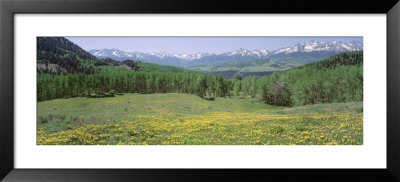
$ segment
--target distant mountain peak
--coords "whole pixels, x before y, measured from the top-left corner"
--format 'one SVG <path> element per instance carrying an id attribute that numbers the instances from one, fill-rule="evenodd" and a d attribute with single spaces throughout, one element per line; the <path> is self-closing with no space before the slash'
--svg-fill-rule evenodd
<path id="1" fill-rule="evenodd" d="M 274 54 L 282 54 L 280 53 L 288 54 L 296 52 L 322 52 L 320 51 L 327 52 L 337 52 L 335 53 L 354 51 L 363 50 L 363 46 L 361 42 L 356 41 L 350 42 L 333 41 L 331 42 L 318 41 L 312 40 L 314 41 L 304 42 L 306 43 L 301 43 L 291 46 L 279 49 L 272 52 Z"/>
<path id="2" fill-rule="evenodd" d="M 237 49 L 237 51 L 242 52 L 247 52 L 248 50 L 244 48 L 241 47 Z"/>
<path id="3" fill-rule="evenodd" d="M 220 54 L 222 55 L 235 56 L 250 57 L 261 58 L 267 56 L 269 53 L 269 51 L 264 49 L 258 50 L 257 49 L 253 50 L 250 51 L 250 50 L 243 48 L 239 48 L 235 50 L 236 51 Z"/>
<path id="4" fill-rule="evenodd" d="M 281 60 L 290 59 L 297 59 L 290 55 L 295 53 L 299 54 L 303 54 L 302 62 L 307 62 L 303 59 L 307 58 L 306 54 L 316 54 L 311 56 L 310 62 L 320 58 L 326 58 L 326 56 L 344 52 L 363 50 L 363 43 L 358 41 L 348 42 L 334 41 L 330 42 L 311 40 L 312 41 L 300 43 L 272 51 L 264 49 L 257 49 L 251 50 L 241 47 L 231 52 L 227 52 L 219 54 L 203 53 L 200 52 L 196 53 L 167 53 L 164 51 L 160 51 L 148 53 L 134 51 L 130 52 L 119 50 L 115 48 L 111 49 L 93 50 L 88 51 L 93 55 L 99 58 L 104 58 L 109 57 L 118 60 L 131 59 L 165 65 L 170 65 L 182 67 L 195 64 L 210 64 L 227 62 L 232 61 L 249 61 L 257 59 L 266 59 L 273 58 Z"/>

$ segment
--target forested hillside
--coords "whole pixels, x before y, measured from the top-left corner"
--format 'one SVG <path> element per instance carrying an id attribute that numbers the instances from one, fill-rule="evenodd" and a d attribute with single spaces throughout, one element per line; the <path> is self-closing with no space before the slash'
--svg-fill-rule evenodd
<path id="1" fill-rule="evenodd" d="M 319 62 L 312 63 L 296 68 L 290 69 L 284 72 L 273 74 L 270 76 L 261 78 L 260 82 L 260 94 L 264 102 L 272 104 L 283 105 L 300 105 L 331 102 L 358 101 L 363 101 L 363 52 L 355 51 L 336 55 Z"/>
<path id="2" fill-rule="evenodd" d="M 37 37 L 37 56 L 38 72 L 44 72 L 53 74 L 72 73 L 81 73 L 92 74 L 96 72 L 94 64 L 97 60 L 97 58 L 63 37 Z"/>
<path id="3" fill-rule="evenodd" d="M 79 74 L 86 74 L 86 75 L 106 72 L 123 71 L 144 71 L 149 72 L 153 71 L 166 72 L 184 72 L 184 69 L 171 66 L 165 66 L 126 59 L 128 60 L 117 61 L 110 58 L 98 59 L 67 39 L 60 37 L 37 37 L 37 71 L 39 75 L 43 74 L 56 75 Z"/>
<path id="4" fill-rule="evenodd" d="M 118 62 L 111 59 L 98 60 L 93 64 L 104 70 L 109 70 L 101 73 L 91 74 L 82 74 L 84 73 L 62 75 L 42 74 L 38 74 L 37 85 L 37 91 L 38 101 L 81 96 L 89 96 L 98 93 L 114 92 L 123 93 L 143 93 L 147 94 L 156 93 L 166 93 L 170 92 L 195 94 L 203 98 L 210 99 L 217 97 L 234 97 L 238 98 L 249 97 L 258 98 L 262 101 L 269 104 L 289 106 L 331 102 L 360 101 L 363 97 L 363 74 L 362 70 L 363 60 L 363 52 L 356 51 L 336 55 L 322 61 L 308 64 L 297 68 L 293 68 L 283 72 L 276 72 L 271 75 L 258 78 L 255 76 L 249 76 L 243 79 L 241 75 L 237 75 L 235 79 L 226 79 L 220 75 L 210 75 L 203 73 L 188 71 L 183 69 L 170 66 L 161 66 L 153 64 L 132 61 Z M 118 71 L 112 67 L 128 67 L 130 71 Z"/>

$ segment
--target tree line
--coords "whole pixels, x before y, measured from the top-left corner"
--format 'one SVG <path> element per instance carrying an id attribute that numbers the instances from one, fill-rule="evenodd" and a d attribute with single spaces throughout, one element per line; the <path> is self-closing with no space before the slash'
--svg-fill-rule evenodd
<path id="1" fill-rule="evenodd" d="M 312 63 L 282 72 L 276 72 L 269 76 L 265 76 L 260 78 L 250 77 L 246 77 L 243 81 L 236 79 L 234 90 L 234 94 L 245 96 L 249 95 L 255 97 L 254 90 L 259 94 L 259 98 L 264 102 L 270 104 L 287 106 L 313 104 L 318 103 L 344 102 L 349 101 L 363 101 L 363 51 L 354 51 L 333 56 L 322 61 Z"/>
<path id="2" fill-rule="evenodd" d="M 170 93 L 168 92 L 195 94 L 203 98 L 210 99 L 217 97 L 232 97 L 239 98 L 248 97 L 257 98 L 265 103 L 277 105 L 289 106 L 331 102 L 363 101 L 363 52 L 357 51 L 336 55 L 319 62 L 312 63 L 282 72 L 276 72 L 271 75 L 262 77 L 250 76 L 244 78 L 239 74 L 233 79 L 226 79 L 220 75 L 210 75 L 203 73 L 188 71 L 174 70 L 177 72 L 169 72 L 170 67 L 165 67 L 166 72 L 157 71 L 156 65 L 151 65 L 152 71 L 109 72 L 86 75 L 82 74 L 53 75 L 47 74 L 39 74 L 37 82 L 37 92 L 38 101 L 69 97 L 86 96 L 92 93 L 105 92 L 112 90 L 122 93 L 142 93 L 146 94 L 157 93 Z"/>
<path id="3" fill-rule="evenodd" d="M 96 93 L 104 93 L 113 90 L 120 93 L 141 93 L 145 94 L 156 93 L 170 93 L 168 92 L 195 94 L 203 98 L 210 99 L 216 97 L 223 97 L 229 95 L 229 90 L 233 81 L 225 79 L 222 76 L 218 75 L 213 76 L 202 73 L 190 72 L 172 73 L 166 72 L 148 72 L 138 71 L 136 72 L 108 72 L 89 75 L 81 74 L 56 75 L 42 74 L 37 76 L 37 100 L 41 101 L 60 98 L 65 98 L 83 96 L 87 96 Z"/>

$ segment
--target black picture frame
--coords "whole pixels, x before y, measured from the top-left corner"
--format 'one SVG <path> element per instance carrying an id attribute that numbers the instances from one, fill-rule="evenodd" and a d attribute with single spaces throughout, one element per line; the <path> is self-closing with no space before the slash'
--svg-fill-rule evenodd
<path id="1" fill-rule="evenodd" d="M 323 1 L 319 0 L 306 0 L 302 1 L 288 0 L 270 0 L 266 1 L 254 0 L 222 0 L 218 1 L 206 0 L 171 0 L 165 1 L 157 0 L 42 0 L 0 0 L 0 87 L 0 178 L 6 181 L 225 181 L 233 179 L 243 181 L 370 181 L 400 181 L 400 125 L 399 120 L 400 114 L 399 110 L 400 46 L 400 4 L 398 0 L 376 1 L 348 0 Z M 70 14 L 107 13 L 232 13 L 313 13 L 317 16 L 321 13 L 378 13 L 387 15 L 387 162 L 387 169 L 381 169 L 14 169 L 14 162 L 14 18 L 13 14 L 24 14 L 26 13 L 66 13 Z"/>

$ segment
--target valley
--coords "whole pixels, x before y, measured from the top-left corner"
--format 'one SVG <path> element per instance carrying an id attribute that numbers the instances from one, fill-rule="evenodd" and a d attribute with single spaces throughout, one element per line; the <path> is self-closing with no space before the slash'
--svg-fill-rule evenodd
<path id="1" fill-rule="evenodd" d="M 254 75 L 259 77 L 266 76 L 270 75 L 275 72 L 280 72 L 285 70 L 303 65 L 304 64 L 293 62 L 286 62 L 272 61 L 269 59 L 259 59 L 252 61 L 246 61 L 226 63 L 201 66 L 196 66 L 185 68 L 189 70 L 198 71 L 210 74 L 219 74 L 227 78 L 234 78 L 238 73 L 244 77 L 250 76 Z"/>
<path id="2" fill-rule="evenodd" d="M 362 43 L 358 42 L 342 43 L 344 42 L 324 42 L 310 41 L 312 42 L 303 43 L 270 51 L 264 49 L 258 50 L 249 50 L 241 48 L 231 52 L 227 52 L 219 54 L 205 53 L 190 53 L 170 54 L 163 52 L 146 53 L 137 51 L 131 52 L 124 51 L 116 49 L 91 50 L 88 52 L 100 59 L 107 58 L 111 58 L 120 61 L 128 59 L 139 60 L 150 63 L 162 65 L 166 65 L 179 67 L 194 71 L 198 71 L 210 74 L 219 74 L 227 78 L 232 78 L 237 74 L 243 75 L 244 77 L 254 75 L 259 77 L 271 75 L 274 72 L 279 72 L 306 64 L 324 59 L 339 53 L 351 51 L 357 51 L 362 50 Z"/>
<path id="3" fill-rule="evenodd" d="M 36 140 L 38 145 L 363 145 L 363 59 L 362 42 L 324 42 L 312 41 L 270 51 L 262 49 L 252 51 L 242 48 L 233 51 L 216 54 L 211 53 L 173 54 L 162 52 L 145 53 L 141 52 L 128 52 L 117 49 L 106 49 L 86 51 L 76 44 L 63 37 L 37 37 L 37 136 Z"/>

